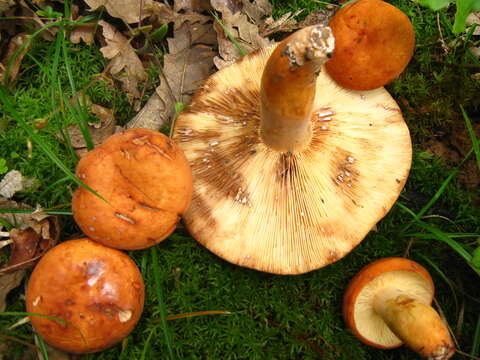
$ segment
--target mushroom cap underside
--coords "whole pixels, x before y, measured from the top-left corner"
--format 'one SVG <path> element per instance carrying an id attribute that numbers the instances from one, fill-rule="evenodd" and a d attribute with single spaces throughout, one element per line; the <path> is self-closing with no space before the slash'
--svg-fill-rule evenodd
<path id="1" fill-rule="evenodd" d="M 194 193 L 191 205 L 184 217 L 186 226 L 195 239 L 223 259 L 238 265 L 276 274 L 301 274 L 319 268 L 340 259 L 353 249 L 388 211 L 397 198 L 407 179 L 411 161 L 411 143 L 408 129 L 397 104 L 383 88 L 362 92 L 352 91 L 340 87 L 322 70 L 317 81 L 314 111 L 311 121 L 313 135 L 310 143 L 305 150 L 291 154 L 281 153 L 270 149 L 260 141 L 260 82 L 264 66 L 274 47 L 269 47 L 248 55 L 232 66 L 223 69 L 208 79 L 189 106 L 177 119 L 174 131 L 174 139 L 185 154 L 192 168 L 194 180 Z"/>
<path id="2" fill-rule="evenodd" d="M 404 343 L 393 333 L 385 322 L 374 310 L 374 297 L 387 288 L 403 292 L 410 297 L 428 305 L 432 302 L 434 294 L 434 285 L 431 277 L 427 270 L 415 262 L 404 258 L 383 258 L 372 263 L 363 268 L 350 282 L 344 295 L 343 316 L 348 326 L 361 341 L 371 346 L 379 348 L 390 349 L 400 346 Z"/>

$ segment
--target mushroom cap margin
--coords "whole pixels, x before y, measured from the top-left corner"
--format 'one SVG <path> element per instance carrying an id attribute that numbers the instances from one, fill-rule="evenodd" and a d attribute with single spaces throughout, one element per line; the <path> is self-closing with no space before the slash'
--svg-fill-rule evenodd
<path id="1" fill-rule="evenodd" d="M 365 337 L 358 328 L 354 316 L 357 298 L 366 285 L 383 274 L 396 271 L 408 271 L 419 275 L 425 282 L 426 288 L 430 289 L 430 298 L 427 304 L 430 304 L 433 300 L 435 288 L 433 281 L 429 273 L 424 267 L 413 261 L 405 258 L 395 257 L 387 257 L 375 261 L 367 265 L 358 272 L 352 279 L 348 285 L 344 295 L 343 306 L 342 311 L 344 320 L 347 325 L 359 340 L 366 344 L 377 348 L 386 349 L 392 349 L 404 344 L 399 338 L 397 344 L 389 345 L 383 345 L 373 341 Z"/>

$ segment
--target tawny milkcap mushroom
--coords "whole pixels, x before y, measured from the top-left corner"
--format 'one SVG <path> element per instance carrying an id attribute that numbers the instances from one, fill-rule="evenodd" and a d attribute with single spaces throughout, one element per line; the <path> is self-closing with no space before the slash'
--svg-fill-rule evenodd
<path id="1" fill-rule="evenodd" d="M 63 322 L 51 318 L 31 315 L 30 318 L 35 331 L 39 333 L 48 344 L 65 351 L 75 353 L 90 353 L 103 350 L 119 342 L 133 330 L 141 315 L 144 303 L 144 285 L 142 277 L 136 265 L 126 254 L 84 238 L 66 241 L 54 247 L 45 254 L 34 269 L 29 280 L 26 293 L 26 308 L 28 312 L 50 316 L 64 320 Z"/>
<path id="2" fill-rule="evenodd" d="M 311 26 L 298 31 L 277 45 L 249 54 L 236 63 L 221 70 L 208 79 L 175 123 L 174 138 L 191 164 L 194 178 L 194 193 L 191 206 L 184 217 L 186 226 L 195 239 L 221 257 L 235 264 L 267 272 L 282 274 L 298 274 L 317 269 L 341 258 L 353 249 L 388 211 L 398 196 L 407 178 L 411 160 L 411 144 L 408 130 L 397 104 L 383 88 L 365 92 L 356 92 L 340 87 L 321 68 L 333 50 L 334 42 L 330 29 L 323 26 Z"/>
<path id="3" fill-rule="evenodd" d="M 359 90 L 366 90 L 373 89 L 383 86 L 399 76 L 408 64 L 413 54 L 415 43 L 415 36 L 413 27 L 409 19 L 401 10 L 386 2 L 379 0 L 358 0 L 347 5 L 339 10 L 328 24 L 332 29 L 335 39 L 335 50 L 331 60 L 326 63 L 326 68 L 331 77 L 341 85 L 348 88 Z"/>
<path id="4" fill-rule="evenodd" d="M 361 341 L 369 345 L 384 349 L 390 349 L 400 346 L 404 343 L 419 354 L 430 359 L 443 360 L 450 358 L 455 353 L 455 348 L 446 325 L 435 310 L 430 305 L 434 295 L 434 284 L 427 270 L 413 261 L 403 258 L 384 258 L 369 264 L 359 272 L 349 284 L 344 299 L 343 312 L 344 318 L 348 326 Z"/>
<path id="5" fill-rule="evenodd" d="M 99 146 L 85 155 L 78 163 L 76 173 L 81 180 L 106 200 L 104 200 L 84 187 L 79 187 L 74 194 L 72 201 L 73 216 L 78 225 L 88 237 L 107 246 L 122 249 L 140 249 L 155 245 L 170 235 L 174 230 L 183 213 L 188 209 L 192 194 L 192 176 L 190 167 L 184 155 L 174 142 L 160 132 L 144 129 L 130 129 L 111 136 Z"/>

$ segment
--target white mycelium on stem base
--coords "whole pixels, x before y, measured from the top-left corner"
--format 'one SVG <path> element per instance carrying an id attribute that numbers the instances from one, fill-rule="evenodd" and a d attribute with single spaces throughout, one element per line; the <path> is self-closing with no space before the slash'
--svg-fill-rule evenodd
<path id="1" fill-rule="evenodd" d="M 217 255 L 238 265 L 278 274 L 299 274 L 319 268 L 339 259 L 352 250 L 388 211 L 402 189 L 408 175 L 411 159 L 411 146 L 409 134 L 397 104 L 383 88 L 358 93 L 339 87 L 324 71 L 322 65 L 328 58 L 333 46 L 330 30 L 322 26 L 312 26 L 301 30 L 275 46 L 257 51 L 210 77 L 196 94 L 192 102 L 176 121 L 173 137 L 191 164 L 194 178 L 194 194 L 190 208 L 184 217 L 187 228 L 196 239 Z"/>

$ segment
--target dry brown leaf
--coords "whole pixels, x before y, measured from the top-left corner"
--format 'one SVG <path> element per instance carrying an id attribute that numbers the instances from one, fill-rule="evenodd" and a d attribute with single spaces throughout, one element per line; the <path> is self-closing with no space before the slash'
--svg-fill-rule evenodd
<path id="1" fill-rule="evenodd" d="M 473 33 L 473 35 L 480 35 L 480 11 L 476 12 L 475 12 L 468 15 L 466 22 L 469 27 L 475 24 L 477 25 Z"/>
<path id="2" fill-rule="evenodd" d="M 14 6 L 15 5 L 15 1 L 13 0 L 0 0 L 0 14 L 2 14 L 10 8 Z"/>
<path id="3" fill-rule="evenodd" d="M 51 41 L 55 40 L 55 36 L 58 31 L 58 27 L 45 27 L 45 25 L 51 22 L 54 22 L 54 20 L 44 22 L 36 13 L 36 10 L 34 10 L 23 0 L 19 0 L 19 4 L 21 5 L 21 11 L 22 11 L 21 15 L 28 18 L 32 21 L 34 26 L 34 30 L 45 30 L 40 32 L 39 36 L 44 40 Z"/>
<path id="4" fill-rule="evenodd" d="M 19 171 L 15 170 L 11 170 L 4 176 L 0 182 L 0 196 L 9 199 L 13 196 L 16 192 L 21 191 L 33 185 L 34 180 L 25 178 Z"/>
<path id="5" fill-rule="evenodd" d="M 97 27 L 97 23 L 86 23 L 88 24 L 84 24 L 76 26 L 71 32 L 70 37 L 70 41 L 75 44 L 77 44 L 81 42 L 82 41 L 89 45 L 93 44 L 94 40 L 94 33 Z"/>
<path id="6" fill-rule="evenodd" d="M 124 89 L 131 99 L 140 97 L 140 93 L 138 89 L 138 83 L 147 80 L 147 75 L 143 65 L 130 43 L 115 27 L 104 21 L 100 20 L 98 24 L 102 27 L 105 40 L 107 45 L 99 49 L 105 57 L 111 60 L 107 67 L 106 71 L 117 79 L 121 81 Z"/>
<path id="7" fill-rule="evenodd" d="M 170 10 L 167 5 L 151 0 L 145 0 L 141 1 L 137 0 L 84 0 L 90 7 L 89 11 L 95 11 L 100 7 L 104 6 L 108 14 L 114 17 L 122 19 L 124 22 L 129 24 L 138 22 L 155 14 L 164 13 L 168 13 Z"/>
<path id="8" fill-rule="evenodd" d="M 0 81 L 5 82 L 5 77 L 8 77 L 7 81 L 11 83 L 15 82 L 18 76 L 22 61 L 28 50 L 30 44 L 29 39 L 29 35 L 24 33 L 20 33 L 11 39 L 6 53 L 4 57 L 1 62 L 0 73 Z M 23 49 L 20 48 L 23 46 Z"/>
<path id="9" fill-rule="evenodd" d="M 179 12 L 183 10 L 184 11 L 188 13 L 199 13 L 212 10 L 212 8 L 209 0 L 175 0 L 174 5 L 174 11 L 178 13 Z"/>
<path id="10" fill-rule="evenodd" d="M 98 117 L 100 121 L 95 123 L 89 123 L 89 130 L 94 146 L 99 145 L 108 137 L 114 133 L 116 122 L 112 110 L 93 103 L 90 108 L 91 112 Z M 77 153 L 77 154 L 81 156 L 87 152 L 86 145 L 83 135 L 78 125 L 74 124 L 69 126 L 67 130 L 73 147 Z"/>
<path id="11" fill-rule="evenodd" d="M 238 7 L 236 3 L 230 0 L 211 0 L 211 3 L 215 10 L 222 14 L 222 23 L 232 37 L 235 38 L 244 51 L 248 53 L 259 48 L 265 47 L 273 43 L 266 38 L 262 37 L 259 33 L 259 26 L 253 22 L 255 17 L 259 18 L 259 13 L 253 13 L 250 16 L 242 10 L 245 6 Z M 220 58 L 215 58 L 215 65 L 222 67 L 238 60 L 241 56 L 233 43 L 228 39 L 221 26 L 214 26 L 217 33 Z M 250 2 L 245 0 L 245 3 Z"/>
<path id="12" fill-rule="evenodd" d="M 33 266 L 35 261 L 58 242 L 60 235 L 60 227 L 58 217 L 49 215 L 46 217 L 41 217 L 39 221 L 35 220 L 35 216 L 31 213 L 1 213 L 0 216 L 15 227 L 9 233 L 10 240 L 14 241 L 11 245 L 12 249 L 10 259 L 5 265 L 0 268 L 0 276 L 6 273 Z M 29 206 L 2 198 L 0 198 L 0 208 L 5 209 L 31 209 Z"/>
<path id="13" fill-rule="evenodd" d="M 158 130 L 165 124 L 169 122 L 174 113 L 174 103 L 179 102 L 188 104 L 193 93 L 213 71 L 213 58 L 215 54 L 210 46 L 215 42 L 215 34 L 210 23 L 194 22 L 185 21 L 179 28 L 174 29 L 174 37 L 167 39 L 169 51 L 164 57 L 164 64 L 160 84 L 157 88 L 155 93 L 144 108 L 126 127 L 138 127 Z"/>
<path id="14" fill-rule="evenodd" d="M 13 289 L 20 285 L 25 275 L 25 270 L 19 270 L 11 273 L 0 275 L 0 312 L 4 312 L 6 308 L 6 298 L 9 292 Z"/>

